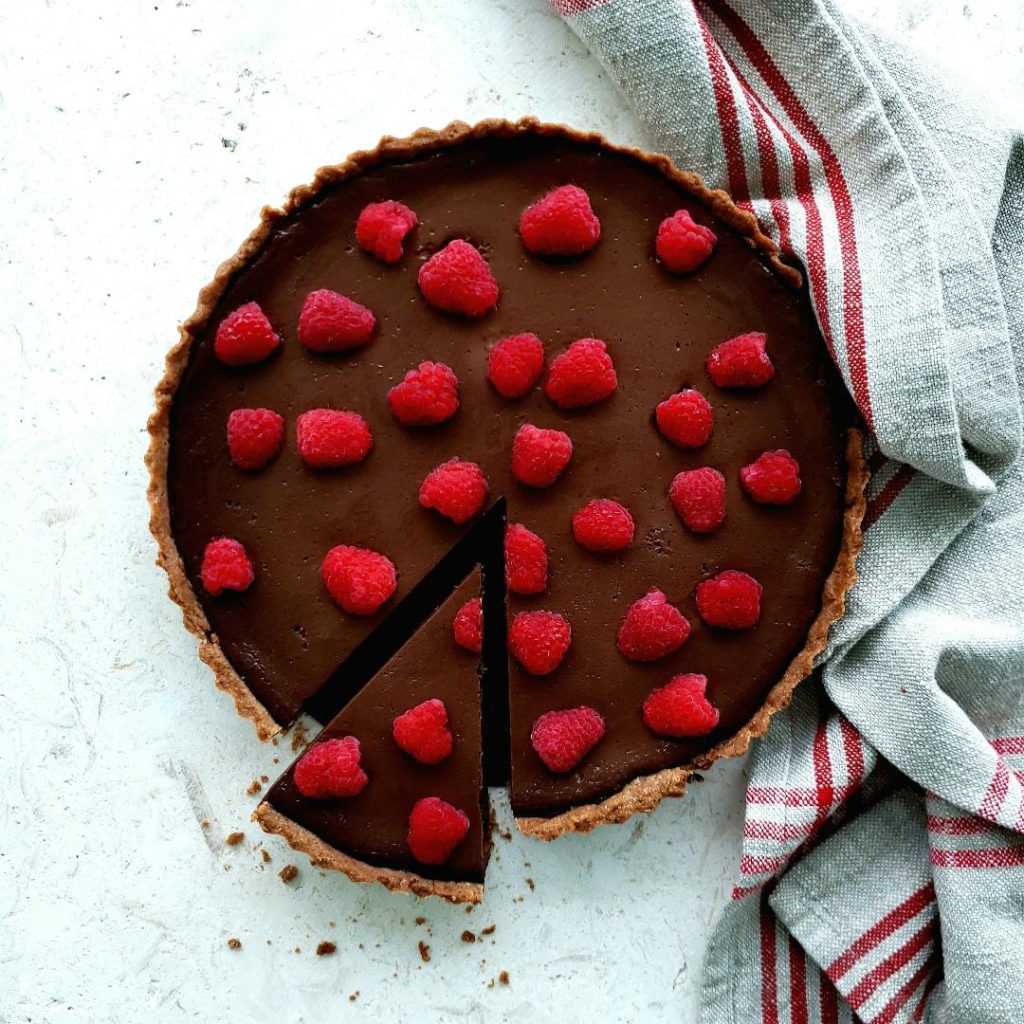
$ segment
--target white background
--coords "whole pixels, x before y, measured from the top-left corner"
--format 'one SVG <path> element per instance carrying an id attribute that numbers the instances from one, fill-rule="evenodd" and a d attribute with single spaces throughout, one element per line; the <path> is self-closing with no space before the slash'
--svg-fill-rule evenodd
<path id="1" fill-rule="evenodd" d="M 255 223 L 259 206 L 377 137 L 461 119 L 534 114 L 644 146 L 646 136 L 606 76 L 542 0 L 249 1 L 121 3 L 0 0 L 0 569 L 2 573 L 0 713 L 0 1022 L 276 1021 L 602 1021 L 693 1022 L 702 953 L 709 927 L 730 890 L 742 823 L 743 764 L 717 766 L 683 801 L 669 801 L 648 817 L 548 845 L 518 837 L 497 840 L 484 904 L 473 911 L 404 897 L 323 874 L 249 823 L 252 778 L 281 771 L 291 747 L 262 745 L 213 684 L 165 591 L 146 524 L 145 422 L 175 325 L 192 310 L 198 289 Z M 1023 42 L 998 31 L 999 0 L 973 4 L 859 0 L 859 8 L 992 85 L 1022 93 L 1009 63 Z M 494 934 L 471 946 L 459 935 L 493 924 Z M 276 874 L 286 862 L 301 868 L 289 887 Z M 338 953 L 318 959 L 313 948 L 329 938 Z M 246 839 L 232 848 L 222 840 L 238 828 Z M 431 947 L 429 964 L 416 951 L 420 939 Z M 490 984 L 505 969 L 511 984 Z"/>

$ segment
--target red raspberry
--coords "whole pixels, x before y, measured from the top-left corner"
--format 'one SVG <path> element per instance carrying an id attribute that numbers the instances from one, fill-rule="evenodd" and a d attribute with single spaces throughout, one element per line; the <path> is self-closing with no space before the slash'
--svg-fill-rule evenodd
<path id="1" fill-rule="evenodd" d="M 496 305 L 500 291 L 488 264 L 477 248 L 462 239 L 455 239 L 428 259 L 420 268 L 418 276 L 419 287 L 427 301 L 440 310 L 474 318 L 482 316 Z"/>
<path id="2" fill-rule="evenodd" d="M 652 588 L 646 595 L 632 604 L 623 620 L 617 636 L 617 648 L 624 657 L 637 661 L 655 661 L 679 649 L 687 639 L 691 630 L 690 623 L 678 608 L 668 603 L 665 594 L 657 588 Z"/>
<path id="3" fill-rule="evenodd" d="M 284 420 L 277 412 L 263 408 L 252 409 L 245 408 L 233 410 L 229 415 L 227 425 L 227 441 L 231 460 L 236 467 L 243 470 L 255 470 L 263 467 L 276 456 L 282 445 L 284 433 Z"/>
<path id="4" fill-rule="evenodd" d="M 332 468 L 343 467 L 363 460 L 372 448 L 373 439 L 370 427 L 362 416 L 355 412 L 326 409 L 314 409 L 299 415 L 296 422 L 297 446 L 300 456 L 307 465 L 316 468 Z"/>
<path id="5" fill-rule="evenodd" d="M 705 444 L 711 436 L 713 425 L 712 407 L 705 397 L 693 389 L 686 389 L 672 395 L 657 406 L 656 413 L 656 421 L 661 434 L 675 444 L 683 448 L 696 448 Z"/>
<path id="6" fill-rule="evenodd" d="M 533 595 L 541 593 L 548 587 L 548 558 L 545 542 L 537 535 L 521 524 L 510 524 L 506 529 L 504 546 L 507 588 L 514 593 L 522 595 Z"/>
<path id="7" fill-rule="evenodd" d="M 407 843 L 414 858 L 422 864 L 437 865 L 444 863 L 469 831 L 470 822 L 466 814 L 449 803 L 437 797 L 427 797 L 417 801 L 410 815 Z"/>
<path id="8" fill-rule="evenodd" d="M 666 268 L 675 273 L 691 272 L 700 266 L 710 257 L 717 240 L 716 235 L 708 228 L 695 222 L 687 210 L 681 209 L 660 223 L 655 244 L 657 256 Z"/>
<path id="9" fill-rule="evenodd" d="M 358 739 L 353 736 L 323 740 L 311 746 L 296 763 L 293 773 L 294 783 L 302 796 L 312 799 L 331 799 L 356 796 L 367 784 L 370 779 L 360 766 L 361 752 Z"/>
<path id="10" fill-rule="evenodd" d="M 340 544 L 329 551 L 322 562 L 321 571 L 322 578 L 331 596 L 344 611 L 354 615 L 371 615 L 393 596 L 397 587 L 397 574 L 394 564 L 385 556 L 372 550 Z"/>
<path id="11" fill-rule="evenodd" d="M 733 338 L 720 344 L 711 352 L 706 361 L 707 370 L 714 383 L 720 388 L 755 388 L 766 384 L 774 375 L 774 367 L 766 351 L 766 337 L 763 333 L 751 332 Z"/>
<path id="12" fill-rule="evenodd" d="M 482 510 L 488 495 L 488 483 L 482 469 L 475 463 L 454 458 L 437 467 L 428 474 L 421 485 L 419 493 L 419 503 L 426 508 L 433 508 L 457 525 L 465 524 Z"/>
<path id="13" fill-rule="evenodd" d="M 406 236 L 419 223 L 415 212 L 400 202 L 390 200 L 368 204 L 361 212 L 356 223 L 356 241 L 361 248 L 386 263 L 396 263 L 403 255 L 403 243 Z"/>
<path id="14" fill-rule="evenodd" d="M 531 253 L 548 256 L 576 256 L 591 250 L 601 238 L 601 224 L 593 212 L 587 192 L 575 185 L 564 185 L 550 192 L 523 211 L 519 223 L 519 231 L 524 245 Z"/>
<path id="15" fill-rule="evenodd" d="M 551 771 L 561 773 L 567 772 L 576 767 L 604 736 L 606 729 L 604 718 L 595 709 L 585 706 L 575 708 L 545 712 L 535 721 L 531 730 L 531 743 L 540 758 Z"/>
<path id="16" fill-rule="evenodd" d="M 675 738 L 688 738 L 702 736 L 710 732 L 719 722 L 719 711 L 706 698 L 707 677 L 700 674 L 683 674 L 672 677 L 667 684 L 652 691 L 643 704 L 643 721 L 657 735 Z"/>
<path id="17" fill-rule="evenodd" d="M 237 540 L 227 537 L 221 537 L 210 541 L 205 547 L 200 572 L 201 580 L 205 590 L 213 596 L 219 596 L 224 590 L 245 591 L 253 583 L 255 576 L 254 567 L 243 545 Z"/>
<path id="18" fill-rule="evenodd" d="M 448 715 L 444 703 L 438 699 L 430 699 L 419 704 L 393 720 L 393 737 L 398 746 L 420 763 L 428 765 L 438 764 L 452 753 L 453 738 L 448 726 Z"/>
<path id="19" fill-rule="evenodd" d="M 482 602 L 481 597 L 475 597 L 468 600 L 457 612 L 453 622 L 453 631 L 455 642 L 461 647 L 473 653 L 479 654 L 482 650 L 483 636 L 483 625 Z"/>
<path id="20" fill-rule="evenodd" d="M 452 417 L 459 408 L 458 383 L 455 373 L 446 364 L 424 361 L 415 368 L 407 372 L 403 380 L 388 391 L 387 398 L 394 417 L 401 423 L 408 426 L 436 425 Z"/>
<path id="21" fill-rule="evenodd" d="M 698 585 L 696 589 L 696 601 L 698 610 L 702 618 L 708 625 L 731 629 L 746 629 L 755 626 L 760 616 L 760 600 L 763 588 L 756 580 L 747 574 L 736 570 L 726 570 Z"/>
<path id="22" fill-rule="evenodd" d="M 791 504 L 800 492 L 802 486 L 799 474 L 799 464 L 785 448 L 773 451 L 766 451 L 752 463 L 739 469 L 741 484 L 750 497 L 758 503 L 781 505 Z"/>
<path id="23" fill-rule="evenodd" d="M 313 351 L 324 353 L 343 351 L 361 346 L 370 340 L 376 325 L 376 318 L 371 310 L 350 298 L 328 289 L 309 292 L 300 313 L 298 327 L 298 339 L 303 346 Z"/>
<path id="24" fill-rule="evenodd" d="M 250 302 L 229 313 L 218 325 L 214 342 L 214 352 L 219 360 L 229 366 L 240 366 L 259 362 L 271 354 L 278 346 L 281 340 L 260 307 L 256 302 Z"/>
<path id="25" fill-rule="evenodd" d="M 577 542 L 587 550 L 600 553 L 615 552 L 625 549 L 632 543 L 635 530 L 634 521 L 629 511 L 620 503 L 610 499 L 594 499 L 578 510 L 574 515 L 572 521 L 572 531 Z"/>
<path id="26" fill-rule="evenodd" d="M 540 489 L 552 485 L 568 464 L 573 452 L 572 441 L 567 434 L 559 430 L 539 428 L 531 424 L 523 424 L 516 433 L 512 446 L 511 471 L 514 478 L 521 483 Z"/>
<path id="27" fill-rule="evenodd" d="M 583 338 L 573 342 L 567 350 L 552 360 L 544 391 L 552 402 L 564 409 L 577 408 L 594 404 L 610 396 L 617 387 L 617 375 L 605 342 L 594 338 Z"/>
<path id="28" fill-rule="evenodd" d="M 696 533 L 709 533 L 717 529 L 725 518 L 726 486 L 724 476 L 717 470 L 710 467 L 703 467 L 693 470 L 679 472 L 671 482 L 669 493 L 673 506 L 687 528 Z"/>
<path id="29" fill-rule="evenodd" d="M 542 342 L 534 333 L 525 333 L 504 338 L 497 342 L 489 354 L 487 377 L 499 394 L 508 399 L 523 398 L 534 386 L 542 373 L 544 365 L 544 351 Z"/>
<path id="30" fill-rule="evenodd" d="M 509 650 L 526 671 L 535 676 L 544 676 L 555 670 L 563 659 L 571 643 L 571 628 L 565 617 L 557 613 L 546 611 L 528 611 L 518 613 L 509 628 L 508 639 Z"/>

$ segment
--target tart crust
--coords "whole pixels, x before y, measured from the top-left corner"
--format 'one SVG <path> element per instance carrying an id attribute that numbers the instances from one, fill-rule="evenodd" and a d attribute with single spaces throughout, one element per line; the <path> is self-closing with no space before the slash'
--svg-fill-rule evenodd
<path id="1" fill-rule="evenodd" d="M 435 896 L 453 903 L 479 903 L 483 896 L 483 883 L 445 881 L 428 879 L 411 872 L 371 865 L 346 855 L 264 802 L 257 807 L 252 817 L 266 832 L 281 835 L 292 848 L 307 854 L 314 866 L 342 872 L 353 881 L 366 884 L 377 882 L 394 891 L 408 892 L 421 897 Z"/>
<path id="2" fill-rule="evenodd" d="M 253 694 L 226 657 L 189 581 L 171 531 L 167 475 L 172 405 L 189 360 L 192 345 L 232 280 L 262 249 L 279 222 L 313 203 L 324 189 L 378 165 L 408 159 L 473 140 L 511 137 L 526 132 L 572 140 L 630 156 L 658 170 L 745 238 L 788 285 L 797 290 L 804 282 L 800 271 L 783 260 L 775 243 L 759 229 L 755 216 L 738 208 L 725 191 L 709 189 L 698 175 L 677 169 L 668 157 L 609 142 L 603 135 L 526 118 L 516 121 L 489 119 L 470 125 L 456 120 L 441 130 L 419 129 L 407 138 L 383 137 L 375 149 L 356 152 L 342 163 L 319 168 L 311 183 L 292 189 L 281 208 L 263 207 L 259 223 L 233 256 L 219 266 L 212 280 L 201 290 L 195 311 L 181 326 L 178 341 L 167 355 L 164 375 L 157 388 L 155 409 L 148 421 L 150 440 L 146 461 L 149 472 L 150 529 L 158 544 L 157 562 L 169 576 L 169 596 L 181 607 L 185 626 L 198 640 L 199 657 L 212 669 L 216 685 L 232 697 L 238 714 L 252 722 L 261 740 L 272 738 L 282 728 Z M 771 716 L 789 704 L 795 686 L 810 674 L 815 657 L 825 648 L 829 627 L 844 614 L 846 594 L 856 579 L 855 561 L 862 545 L 861 524 L 865 507 L 864 491 L 868 478 L 861 431 L 849 429 L 846 448 L 847 472 L 843 532 L 838 557 L 825 585 L 820 612 L 810 628 L 806 642 L 760 708 L 741 731 L 688 764 L 632 780 L 617 793 L 597 803 L 576 807 L 554 817 L 517 817 L 517 828 L 526 834 L 549 840 L 568 832 L 587 832 L 600 824 L 622 822 L 634 814 L 652 810 L 665 796 L 682 796 L 691 777 L 720 758 L 742 756 L 753 739 L 766 733 Z M 356 882 L 380 882 L 391 889 L 435 896 L 454 902 L 478 902 L 483 894 L 481 884 L 434 881 L 408 872 L 372 866 L 345 855 L 264 803 L 252 815 L 266 831 L 282 835 L 292 847 L 308 854 L 315 865 L 341 871 Z"/>

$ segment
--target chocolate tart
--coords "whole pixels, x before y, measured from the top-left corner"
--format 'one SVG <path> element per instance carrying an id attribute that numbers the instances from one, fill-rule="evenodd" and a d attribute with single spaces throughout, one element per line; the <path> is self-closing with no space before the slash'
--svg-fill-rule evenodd
<path id="1" fill-rule="evenodd" d="M 519 829 L 546 839 L 652 809 L 665 795 L 680 795 L 693 772 L 745 751 L 811 668 L 854 580 L 866 479 L 858 420 L 828 355 L 798 270 L 784 262 L 752 216 L 666 159 L 533 119 L 419 131 L 320 170 L 311 184 L 293 191 L 282 209 L 264 209 L 260 225 L 208 284 L 169 358 L 150 425 L 151 523 L 171 590 L 219 685 L 265 739 L 307 710 L 324 722 L 343 709 L 447 596 L 441 577 L 460 543 L 480 562 L 497 557 L 492 531 L 457 526 L 416 502 L 419 483 L 437 464 L 456 456 L 484 467 L 493 497 L 507 503 L 508 521 L 523 523 L 546 540 L 551 584 L 536 598 L 507 594 L 507 616 L 538 607 L 558 611 L 572 623 L 572 643 L 562 665 L 541 679 L 511 663 L 503 699 L 484 709 L 483 742 L 490 784 L 508 783 Z M 611 398 L 585 409 L 560 410 L 537 388 L 518 402 L 503 399 L 486 381 L 488 351 L 498 339 L 525 331 L 538 334 L 550 359 L 579 337 L 602 337 L 615 362 L 619 384 Z M 516 230 L 520 212 L 548 190 L 568 182 L 587 190 L 603 229 L 597 248 L 576 259 L 541 259 L 526 251 Z M 502 289 L 496 309 L 474 320 L 433 309 L 416 288 L 417 269 L 455 237 L 478 246 Z M 387 554 L 399 569 L 396 599 L 371 616 L 348 616 L 333 603 L 318 576 L 323 555 L 336 544 L 360 545 Z M 294 422 L 304 410 L 323 406 L 357 410 L 374 428 L 374 449 L 363 462 L 340 471 L 313 471 L 295 453 Z M 309 291 L 332 288 L 373 309 L 378 333 L 364 349 L 318 356 L 297 344 L 296 322 Z M 721 718 L 712 732 L 694 739 L 663 739 L 646 728 L 639 712 L 646 695 L 674 674 L 703 672 Z M 628 606 L 656 585 L 689 618 L 693 632 L 679 651 L 656 663 L 627 662 L 616 650 L 616 633 Z M 386 392 L 423 359 L 444 362 L 457 374 L 461 405 L 454 418 L 429 429 L 404 428 L 391 417 Z M 530 744 L 531 725 L 541 713 L 585 704 L 601 711 L 608 734 L 573 771 L 548 771 Z M 765 586 L 760 622 L 743 632 L 708 628 L 696 612 L 696 584 L 728 567 L 748 572 Z M 575 445 L 571 464 L 553 487 L 535 491 L 515 483 L 508 466 L 512 436 L 526 422 L 567 431 Z M 714 390 L 705 375 L 705 358 L 719 342 L 752 329 L 767 334 L 776 377 L 757 391 Z M 224 422 L 238 406 L 269 406 L 288 424 L 284 451 L 259 473 L 242 473 L 227 459 Z M 718 467 L 727 479 L 727 519 L 717 532 L 698 536 L 681 525 L 666 492 L 675 473 L 704 465 Z M 215 329 L 228 312 L 257 301 L 284 341 L 269 359 L 250 367 L 226 368 L 212 353 Z M 713 395 L 715 426 L 709 443 L 694 452 L 675 448 L 659 434 L 652 412 L 671 392 L 691 386 Z M 386 266 L 355 245 L 354 223 L 366 203 L 397 199 L 419 214 L 401 261 Z M 712 258 L 689 275 L 671 275 L 654 258 L 653 241 L 660 222 L 681 208 L 718 235 Z M 621 500 L 636 520 L 635 542 L 620 554 L 596 556 L 574 543 L 572 514 L 595 496 Z M 738 470 L 762 453 L 782 447 L 798 456 L 804 488 L 792 506 L 770 507 L 751 502 L 739 487 Z M 222 534 L 240 539 L 257 564 L 257 582 L 245 593 L 209 597 L 199 580 L 206 541 Z M 484 655 L 495 686 L 506 665 L 500 637 Z M 506 602 L 493 573 L 484 608 Z"/>

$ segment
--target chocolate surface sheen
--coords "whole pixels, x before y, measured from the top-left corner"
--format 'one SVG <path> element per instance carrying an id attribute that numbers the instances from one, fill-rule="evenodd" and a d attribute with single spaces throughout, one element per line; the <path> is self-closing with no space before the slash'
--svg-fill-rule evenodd
<path id="1" fill-rule="evenodd" d="M 558 670 L 540 679 L 509 666 L 512 803 L 517 815 L 545 816 L 610 795 L 634 778 L 688 762 L 744 727 L 804 644 L 842 540 L 848 407 L 806 297 L 780 280 L 750 243 L 654 165 L 585 141 L 528 132 L 480 140 L 369 168 L 321 190 L 311 204 L 277 222 L 260 251 L 233 277 L 194 344 L 172 408 L 168 478 L 172 533 L 189 579 L 222 649 L 249 689 L 281 725 L 289 723 L 331 677 L 355 693 L 366 674 L 338 667 L 383 622 L 375 641 L 387 645 L 388 615 L 466 531 L 417 503 L 419 484 L 436 465 L 455 456 L 480 463 L 489 478 L 491 499 L 506 498 L 509 522 L 522 522 L 547 542 L 551 585 L 538 597 L 508 596 L 508 620 L 524 608 L 558 611 L 572 623 L 572 645 Z M 579 337 L 603 338 L 619 375 L 612 397 L 590 408 L 563 412 L 537 387 L 522 401 L 505 401 L 485 380 L 488 350 L 499 338 L 528 331 L 542 338 L 549 361 Z M 545 260 L 528 254 L 516 232 L 520 211 L 550 189 L 569 182 L 586 189 L 603 229 L 596 249 L 574 260 Z M 496 310 L 473 321 L 443 314 L 424 301 L 416 286 L 417 269 L 454 237 L 467 239 L 483 252 L 502 290 Z M 386 553 L 399 569 L 397 598 L 370 618 L 348 616 L 331 601 L 318 575 L 325 552 L 342 543 Z M 324 287 L 346 294 L 376 312 L 378 331 L 367 347 L 336 355 L 314 355 L 296 341 L 298 314 L 309 291 Z M 304 466 L 295 449 L 295 417 L 318 406 L 356 410 L 372 425 L 375 446 L 364 463 L 321 472 Z M 722 718 L 713 733 L 690 741 L 659 738 L 643 724 L 640 708 L 649 691 L 681 672 L 701 672 Z M 693 633 L 678 652 L 652 664 L 629 663 L 616 650 L 616 632 L 629 605 L 656 585 L 689 618 Z M 596 708 L 607 721 L 607 735 L 576 769 L 556 776 L 541 763 L 530 743 L 530 726 L 542 712 L 585 704 Z M 435 428 L 407 428 L 394 421 L 386 392 L 423 359 L 447 363 L 458 376 L 461 406 L 454 418 Z M 765 587 L 758 626 L 737 632 L 707 627 L 696 612 L 696 584 L 725 568 L 746 571 Z M 575 448 L 567 472 L 548 490 L 532 490 L 515 483 L 508 470 L 512 437 L 523 422 L 567 431 Z M 275 355 L 253 367 L 227 368 L 212 353 L 215 327 L 226 314 L 250 300 L 258 302 L 284 340 Z M 237 407 L 270 407 L 288 423 L 284 451 L 261 472 L 242 473 L 228 460 L 224 424 Z M 696 536 L 679 522 L 666 493 L 675 473 L 707 464 L 721 470 L 727 480 L 727 517 L 717 532 Z M 703 363 L 716 344 L 747 331 L 765 332 L 776 377 L 756 391 L 721 390 L 709 381 Z M 365 204 L 386 199 L 404 202 L 420 217 L 399 264 L 384 265 L 355 246 L 354 224 Z M 718 243 L 708 263 L 689 275 L 668 274 L 652 254 L 658 224 L 680 208 L 716 231 Z M 619 555 L 593 555 L 574 543 L 572 513 L 596 497 L 614 498 L 630 509 L 636 524 L 635 542 Z M 661 436 L 652 419 L 657 404 L 682 387 L 697 387 L 714 406 L 714 431 L 707 446 L 680 451 Z M 737 472 L 764 451 L 787 448 L 799 460 L 803 491 L 790 507 L 758 506 L 741 491 Z M 240 539 L 256 563 L 256 583 L 245 593 L 208 597 L 198 578 L 204 545 L 220 534 Z M 507 723 L 485 722 L 484 746 Z"/>

